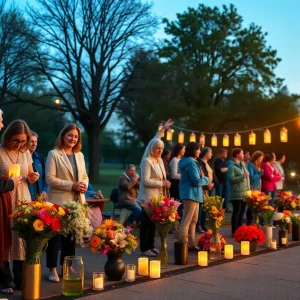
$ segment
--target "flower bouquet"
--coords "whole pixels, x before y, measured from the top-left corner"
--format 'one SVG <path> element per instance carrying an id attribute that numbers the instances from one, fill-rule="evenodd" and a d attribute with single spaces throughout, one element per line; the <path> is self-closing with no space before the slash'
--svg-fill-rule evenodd
<path id="1" fill-rule="evenodd" d="M 280 211 L 286 210 L 293 211 L 296 209 L 299 209 L 300 205 L 300 201 L 296 195 L 295 195 L 290 191 L 280 191 L 282 192 L 278 192 L 275 201 L 275 205 L 278 209 Z"/>
<path id="2" fill-rule="evenodd" d="M 247 205 L 252 211 L 254 219 L 255 224 L 258 226 L 259 226 L 259 214 L 262 213 L 264 207 L 268 205 L 268 201 L 271 200 L 271 196 L 265 194 L 265 193 L 258 190 L 252 190 L 246 192 L 246 196 L 245 200 L 247 204 Z"/>
<path id="3" fill-rule="evenodd" d="M 91 223 L 91 210 L 87 204 L 82 204 L 78 201 L 63 205 L 65 209 L 69 212 L 64 224 L 62 234 L 67 235 L 73 235 L 77 244 L 82 246 L 84 243 L 84 238 L 90 238 L 93 232 L 93 229 Z"/>
<path id="4" fill-rule="evenodd" d="M 291 215 L 292 215 L 291 211 L 287 210 L 282 211 L 284 212 L 279 212 L 274 215 L 274 221 L 276 221 L 279 226 L 281 230 L 286 230 L 287 224 L 290 224 L 291 222 Z"/>
<path id="5" fill-rule="evenodd" d="M 203 208 L 206 213 L 208 217 L 208 224 L 212 232 L 212 235 L 210 247 L 210 258 L 212 259 L 219 258 L 221 255 L 221 242 L 219 236 L 218 231 L 221 227 L 224 219 L 224 213 L 225 209 L 223 209 L 223 202 L 224 200 L 218 196 L 205 196 L 204 199 Z"/>
<path id="6" fill-rule="evenodd" d="M 264 243 L 264 231 L 255 225 L 245 226 L 247 225 L 241 225 L 236 231 L 234 235 L 234 240 L 237 242 L 246 241 L 253 242 L 257 242 L 257 244 L 261 244 Z"/>
<path id="7" fill-rule="evenodd" d="M 275 209 L 271 206 L 267 205 L 263 207 L 262 206 L 261 212 L 261 216 L 263 219 L 266 226 L 269 227 L 271 226 L 271 224 L 274 214 Z"/>
<path id="8" fill-rule="evenodd" d="M 213 234 L 212 230 L 208 230 L 208 231 L 200 235 L 197 239 L 197 244 L 200 250 L 205 251 L 210 251 L 211 241 L 212 237 L 213 239 Z M 226 240 L 219 232 L 218 235 L 219 240 L 220 238 L 221 245 L 221 249 L 223 249 L 226 244 Z"/>
<path id="9" fill-rule="evenodd" d="M 161 247 L 158 256 L 161 262 L 161 267 L 168 267 L 168 259 L 167 244 L 166 240 L 168 232 L 169 232 L 173 226 L 178 226 L 179 222 L 178 221 L 180 218 L 177 212 L 178 207 L 181 203 L 172 199 L 167 198 L 162 195 L 159 196 L 155 195 L 148 200 L 142 202 L 142 206 L 145 212 L 156 225 L 157 231 L 160 236 L 161 242 Z"/>

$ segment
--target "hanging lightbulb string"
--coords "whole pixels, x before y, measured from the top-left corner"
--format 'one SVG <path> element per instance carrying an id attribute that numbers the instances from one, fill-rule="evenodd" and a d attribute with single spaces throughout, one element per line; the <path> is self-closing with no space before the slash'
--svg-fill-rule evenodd
<path id="1" fill-rule="evenodd" d="M 214 135 L 234 134 L 238 132 L 239 133 L 246 133 L 254 131 L 262 131 L 266 129 L 266 128 L 270 128 L 282 125 L 293 122 L 297 120 L 300 120 L 300 117 L 298 117 L 286 121 L 262 127 L 250 129 L 251 130 L 241 130 L 221 132 L 209 132 L 205 131 L 193 130 L 182 127 L 176 126 L 177 125 L 172 125 L 172 128 L 187 132 L 197 133 L 201 133 L 205 134 Z M 161 121 L 164 122 L 166 121 Z"/>

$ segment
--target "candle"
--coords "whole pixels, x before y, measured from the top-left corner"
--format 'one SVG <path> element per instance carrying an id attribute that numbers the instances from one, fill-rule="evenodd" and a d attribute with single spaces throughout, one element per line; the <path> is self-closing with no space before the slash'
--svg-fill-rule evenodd
<path id="1" fill-rule="evenodd" d="M 11 177 L 19 177 L 20 175 L 20 164 L 11 164 L 9 167 L 8 174 L 9 172 L 8 176 Z"/>
<path id="2" fill-rule="evenodd" d="M 138 275 L 147 276 L 148 274 L 148 266 L 149 262 L 148 258 L 140 257 L 142 258 L 138 258 Z"/>
<path id="3" fill-rule="evenodd" d="M 250 242 L 248 241 L 241 241 L 241 255 L 249 255 L 250 253 Z"/>
<path id="4" fill-rule="evenodd" d="M 104 288 L 104 273 L 102 272 L 93 272 L 93 290 L 103 290 Z"/>
<path id="5" fill-rule="evenodd" d="M 281 239 L 281 243 L 282 245 L 286 245 L 287 243 L 287 238 L 283 237 Z"/>
<path id="6" fill-rule="evenodd" d="M 158 260 L 153 260 L 151 261 L 150 262 L 150 278 L 160 278 L 161 268 L 161 262 Z"/>
<path id="7" fill-rule="evenodd" d="M 129 265 L 126 265 L 126 280 L 127 282 L 131 282 L 135 281 L 135 265 L 131 264 L 127 264 Z"/>
<path id="8" fill-rule="evenodd" d="M 233 259 L 233 245 L 225 245 L 224 248 L 224 258 L 227 259 Z"/>
<path id="9" fill-rule="evenodd" d="M 207 251 L 199 251 L 198 254 L 198 265 L 203 267 L 207 267 L 208 265 L 208 255 Z"/>
<path id="10" fill-rule="evenodd" d="M 276 240 L 274 240 L 270 242 L 270 248 L 274 250 L 276 250 L 277 249 Z"/>
<path id="11" fill-rule="evenodd" d="M 252 190 L 248 190 L 247 192 L 246 190 L 246 197 L 250 198 L 251 196 L 252 198 Z"/>

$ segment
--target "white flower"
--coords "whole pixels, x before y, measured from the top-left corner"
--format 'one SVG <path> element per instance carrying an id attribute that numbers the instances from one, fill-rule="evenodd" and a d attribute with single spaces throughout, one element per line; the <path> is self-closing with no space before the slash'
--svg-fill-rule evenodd
<path id="1" fill-rule="evenodd" d="M 121 248 L 125 248 L 125 247 L 128 243 L 126 240 L 125 242 L 126 234 L 121 233 L 117 233 L 114 240 L 111 240 L 112 243 Z"/>
<path id="2" fill-rule="evenodd" d="M 274 216 L 274 221 L 278 221 L 283 219 L 284 215 L 283 213 L 276 213 Z"/>

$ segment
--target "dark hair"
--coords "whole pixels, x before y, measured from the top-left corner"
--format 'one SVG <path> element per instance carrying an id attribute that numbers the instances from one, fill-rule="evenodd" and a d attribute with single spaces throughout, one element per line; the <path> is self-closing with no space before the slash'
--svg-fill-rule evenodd
<path id="1" fill-rule="evenodd" d="M 65 135 L 70 131 L 74 129 L 76 129 L 78 132 L 78 140 L 76 144 L 73 148 L 73 151 L 76 153 L 80 151 L 82 146 L 82 136 L 80 128 L 74 123 L 69 123 L 71 124 L 67 124 L 61 131 L 56 141 L 55 147 L 59 149 L 61 149 L 63 148 L 64 140 L 63 140 Z"/>
<path id="2" fill-rule="evenodd" d="M 187 157 L 195 157 L 195 151 L 199 150 L 200 148 L 200 147 L 199 143 L 195 142 L 189 142 L 186 147 L 184 156 Z"/>
<path id="3" fill-rule="evenodd" d="M 9 124 L 3 133 L 2 137 L 1 138 L 1 143 L 3 147 L 7 148 L 8 144 L 11 140 L 13 136 L 21 134 L 26 134 L 27 138 L 27 142 L 21 147 L 20 148 L 21 151 L 25 151 L 28 150 L 28 142 L 31 135 L 31 131 L 30 131 L 29 127 L 25 121 L 21 120 L 14 120 Z"/>
<path id="4" fill-rule="evenodd" d="M 31 136 L 34 136 L 38 138 L 39 137 L 37 133 L 31 130 Z"/>
<path id="5" fill-rule="evenodd" d="M 225 148 L 220 148 L 219 153 L 220 154 L 225 153 L 223 152 L 227 152 L 229 151 Z"/>
<path id="6" fill-rule="evenodd" d="M 259 166 L 258 166 L 256 162 L 258 159 L 259 158 L 262 156 L 264 156 L 264 153 L 261 151 L 255 151 L 252 155 L 250 159 L 250 160 L 256 168 L 261 167 Z"/>
<path id="7" fill-rule="evenodd" d="M 234 158 L 238 156 L 236 155 L 238 155 L 244 150 L 241 148 L 233 148 L 232 153 L 232 157 Z"/>
<path id="8" fill-rule="evenodd" d="M 167 149 L 164 149 L 161 156 L 163 158 L 171 153 L 171 151 Z"/>
<path id="9" fill-rule="evenodd" d="M 263 162 L 271 162 L 274 158 L 274 157 L 273 153 L 265 153 L 264 155 Z"/>
<path id="10" fill-rule="evenodd" d="M 282 159 L 285 155 L 284 153 L 277 153 L 276 156 L 277 161 Z"/>
<path id="11" fill-rule="evenodd" d="M 179 152 L 186 146 L 182 143 L 177 143 L 174 147 L 172 151 L 171 158 L 172 159 L 173 157 L 177 157 L 179 154 Z"/>
<path id="12" fill-rule="evenodd" d="M 133 164 L 129 164 L 126 166 L 126 170 L 128 170 L 133 167 L 135 168 L 135 165 Z"/>
<path id="13" fill-rule="evenodd" d="M 244 148 L 243 150 L 244 154 L 248 153 L 251 154 L 249 149 Z"/>

